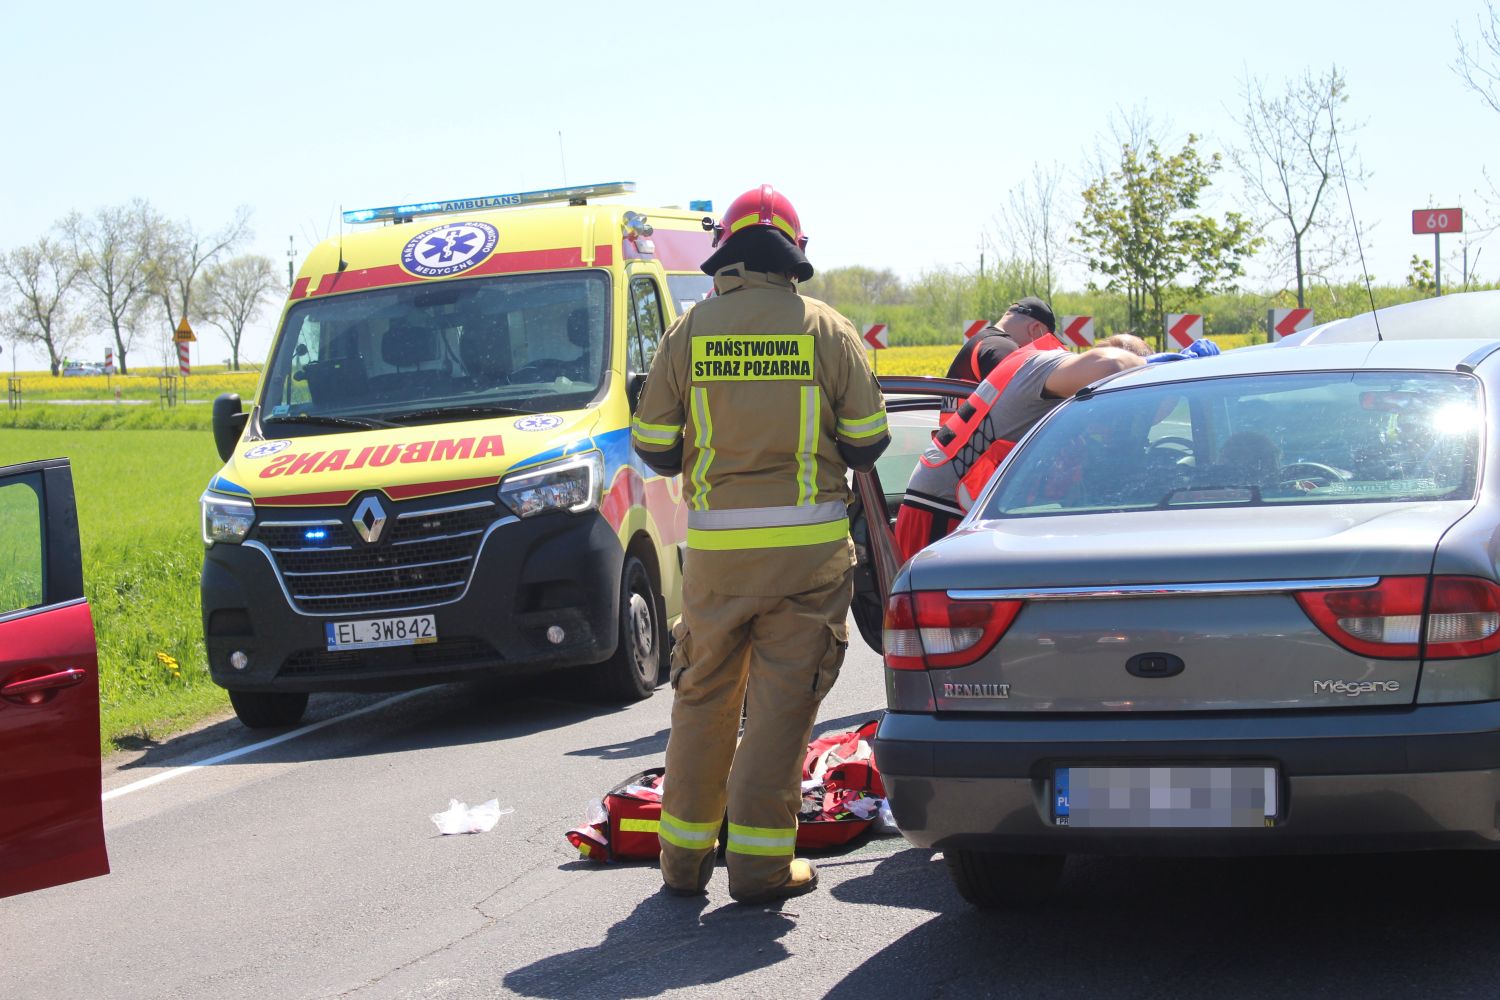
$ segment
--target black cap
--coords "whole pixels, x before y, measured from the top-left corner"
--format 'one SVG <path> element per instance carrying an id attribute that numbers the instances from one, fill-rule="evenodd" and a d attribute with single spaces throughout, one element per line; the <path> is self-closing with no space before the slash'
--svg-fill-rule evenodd
<path id="1" fill-rule="evenodd" d="M 1032 296 L 1022 298 L 1010 306 L 1008 311 L 1027 316 L 1040 322 L 1046 327 L 1049 332 L 1055 332 L 1055 317 L 1049 306 L 1039 298 Z"/>

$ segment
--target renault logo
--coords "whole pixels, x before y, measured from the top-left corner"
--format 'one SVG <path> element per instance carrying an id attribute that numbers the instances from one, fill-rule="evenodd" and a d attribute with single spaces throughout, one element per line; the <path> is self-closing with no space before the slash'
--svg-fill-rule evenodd
<path id="1" fill-rule="evenodd" d="M 387 519 L 386 514 L 378 499 L 372 496 L 361 501 L 354 511 L 352 522 L 354 529 L 365 542 L 373 544 L 379 540 Z"/>

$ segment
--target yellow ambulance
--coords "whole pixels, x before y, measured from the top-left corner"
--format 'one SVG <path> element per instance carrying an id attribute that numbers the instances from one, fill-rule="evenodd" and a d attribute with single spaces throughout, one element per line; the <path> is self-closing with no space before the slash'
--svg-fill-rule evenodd
<path id="1" fill-rule="evenodd" d="M 236 395 L 214 402 L 214 435 L 225 464 L 202 495 L 202 615 L 210 669 L 247 727 L 292 725 L 302 717 L 310 692 L 403 689 L 469 678 L 579 668 L 593 694 L 618 701 L 648 697 L 655 687 L 671 620 L 680 613 L 680 550 L 687 530 L 679 480 L 659 477 L 635 457 L 630 444 L 630 414 L 663 329 L 712 288 L 697 266 L 711 253 L 701 203 L 689 210 L 632 208 L 594 199 L 630 193 L 634 184 L 615 183 L 345 212 L 350 228 L 314 248 L 293 283 L 257 394 L 247 412 Z"/>

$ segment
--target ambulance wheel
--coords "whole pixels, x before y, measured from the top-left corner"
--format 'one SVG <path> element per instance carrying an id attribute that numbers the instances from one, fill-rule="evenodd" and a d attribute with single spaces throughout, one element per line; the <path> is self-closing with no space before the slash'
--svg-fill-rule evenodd
<path id="1" fill-rule="evenodd" d="M 309 697 L 307 693 L 268 692 L 251 692 L 230 690 L 228 694 L 236 715 L 242 724 L 249 728 L 270 728 L 294 725 L 301 720 L 305 712 Z"/>
<path id="2" fill-rule="evenodd" d="M 951 877 L 961 896 L 972 905 L 982 909 L 1023 908 L 1040 904 L 1050 895 L 1060 878 L 1066 862 L 1066 855 L 1030 855 L 964 850 L 944 850 L 944 857 Z"/>
<path id="3" fill-rule="evenodd" d="M 667 648 L 667 635 L 661 615 L 661 604 L 650 575 L 641 561 L 633 556 L 626 556 L 622 577 L 620 607 L 618 617 L 619 639 L 616 651 L 611 658 L 593 667 L 592 687 L 596 695 L 609 701 L 635 701 L 650 697 L 654 692 Z"/>

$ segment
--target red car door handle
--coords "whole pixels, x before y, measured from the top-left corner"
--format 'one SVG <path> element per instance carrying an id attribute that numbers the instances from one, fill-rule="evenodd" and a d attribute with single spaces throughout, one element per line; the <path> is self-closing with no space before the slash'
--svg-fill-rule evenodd
<path id="1" fill-rule="evenodd" d="M 11 682 L 0 688 L 0 697 L 21 704 L 36 704 L 45 698 L 46 692 L 79 684 L 87 678 L 87 672 L 80 668 L 69 668 L 58 672 Z"/>

